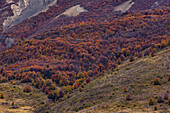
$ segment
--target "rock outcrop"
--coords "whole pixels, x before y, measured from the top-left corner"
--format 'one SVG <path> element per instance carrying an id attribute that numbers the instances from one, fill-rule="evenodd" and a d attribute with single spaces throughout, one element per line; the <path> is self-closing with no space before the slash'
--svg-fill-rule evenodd
<path id="1" fill-rule="evenodd" d="M 19 0 L 19 2 L 15 3 L 14 4 L 13 1 L 13 0 L 6 0 L 7 4 L 8 4 L 13 3 L 12 5 L 11 4 L 11 8 L 12 10 L 14 15 L 12 16 L 7 17 L 7 18 L 3 23 L 3 28 L 6 29 L 12 27 L 12 26 L 17 24 L 30 17 L 37 15 L 42 12 L 46 12 L 44 11 L 48 10 L 48 7 L 56 4 L 57 0 Z"/>

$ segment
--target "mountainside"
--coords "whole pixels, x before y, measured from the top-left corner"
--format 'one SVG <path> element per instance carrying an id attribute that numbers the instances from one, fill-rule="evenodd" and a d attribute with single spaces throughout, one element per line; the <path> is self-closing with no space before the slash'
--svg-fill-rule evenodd
<path id="1" fill-rule="evenodd" d="M 170 1 L 166 0 L 85 0 L 1 0 L 0 3 L 0 99 L 1 105 L 6 106 L 8 112 L 10 108 L 10 103 L 12 103 L 12 109 L 17 109 L 21 112 L 27 108 L 34 112 L 76 112 L 86 108 L 90 108 L 83 111 L 101 112 L 106 108 L 106 112 L 111 112 L 122 111 L 123 108 L 128 111 L 133 111 L 132 104 L 128 107 L 128 102 L 135 102 L 134 106 L 137 111 L 153 111 L 152 104 L 148 105 L 147 101 L 151 96 L 151 101 L 157 97 L 152 96 L 151 91 L 156 92 L 153 84 L 155 78 L 156 84 L 162 92 L 169 88 L 168 73 L 169 75 L 169 53 L 170 39 L 169 24 Z M 166 99 L 161 100 L 161 103 L 168 108 L 168 97 L 166 93 Z M 20 96 L 19 100 L 15 100 L 10 96 L 14 94 Z M 112 105 L 102 105 L 107 102 Z M 125 88 L 125 92 L 122 92 L 122 88 Z M 145 83 L 147 88 L 144 92 Z M 109 91 L 113 88 L 115 92 Z M 107 84 L 103 81 L 107 81 L 110 85 Z M 103 92 L 98 91 L 103 88 Z M 119 109 L 119 105 L 124 106 Z M 127 99 L 122 98 L 126 95 Z M 139 92 L 138 88 L 143 90 Z M 161 65 L 164 61 L 166 64 Z M 153 65 L 160 64 L 156 67 Z M 152 83 L 148 82 L 153 79 Z M 165 89 L 161 89 L 162 85 Z M 128 91 L 130 94 L 124 93 Z M 88 89 L 89 86 L 93 88 Z M 95 111 L 94 108 L 98 109 Z"/>
<path id="2" fill-rule="evenodd" d="M 58 1 L 54 0 L 20 0 L 16 3 L 15 4 L 12 0 L 7 2 L 7 5 L 12 4 L 11 7 L 13 14 L 13 16 L 8 16 L 6 20 L 4 20 L 3 25 L 3 29 L 6 29 L 21 22 L 26 19 L 31 17 L 32 16 L 38 15 L 39 13 L 47 11 L 49 6 L 55 5 L 54 4 Z"/>
<path id="3" fill-rule="evenodd" d="M 120 11 L 124 13 L 128 11 L 139 11 L 148 9 L 159 8 L 170 3 L 168 0 L 142 0 L 144 1 L 136 0 L 107 0 L 109 1 L 101 0 L 86 1 L 80 0 L 79 1 L 73 0 L 64 0 L 66 1 L 61 0 L 55 1 L 57 0 L 45 0 L 47 1 L 39 0 L 40 1 L 34 0 L 6 0 L 2 0 L 0 9 L 1 13 L 0 18 L 0 32 L 4 31 L 0 38 L 3 43 L 5 40 L 1 38 L 6 38 L 9 36 L 6 34 L 12 34 L 13 39 L 14 38 L 23 37 L 27 38 L 32 35 L 36 32 L 40 33 L 45 31 L 54 27 L 59 27 L 63 25 L 67 25 L 73 23 L 85 21 L 88 21 L 92 19 L 96 19 L 98 20 L 105 19 L 109 16 L 111 16 L 115 15 L 115 11 Z M 80 5 L 86 11 L 75 17 L 77 18 L 59 16 L 61 17 L 59 18 L 55 18 L 57 17 L 66 11 L 70 8 L 76 6 L 76 5 Z"/>
<path id="4" fill-rule="evenodd" d="M 102 77 L 92 78 L 91 82 L 82 84 L 80 87 L 74 90 L 66 95 L 61 99 L 54 103 L 48 99 L 46 95 L 42 93 L 40 89 L 34 87 L 33 92 L 29 93 L 23 92 L 24 87 L 28 85 L 28 83 L 23 83 L 17 80 L 17 81 L 8 82 L 4 83 L 0 83 L 0 92 L 3 92 L 5 95 L 5 99 L 0 99 L 0 109 L 2 112 L 25 113 L 29 112 L 30 113 L 34 112 L 65 113 L 71 112 L 72 113 L 76 112 L 83 113 L 91 112 L 94 113 L 113 113 L 130 112 L 137 113 L 142 112 L 140 113 L 147 112 L 161 112 L 166 113 L 170 112 L 169 105 L 170 104 L 167 99 L 166 95 L 170 95 L 169 91 L 170 89 L 170 76 L 168 77 L 170 73 L 169 65 L 170 59 L 169 60 L 170 54 L 170 47 L 160 51 L 153 57 L 148 56 L 137 59 L 133 62 L 126 61 L 119 66 L 117 70 L 108 70 Z M 152 96 L 155 105 L 149 105 L 149 100 Z M 157 79 L 161 80 L 159 85 L 155 85 L 154 82 Z M 11 105 L 12 102 L 15 102 L 15 106 Z M 127 97 L 130 93 L 130 97 L 127 101 Z M 161 101 L 158 100 L 161 98 Z"/>

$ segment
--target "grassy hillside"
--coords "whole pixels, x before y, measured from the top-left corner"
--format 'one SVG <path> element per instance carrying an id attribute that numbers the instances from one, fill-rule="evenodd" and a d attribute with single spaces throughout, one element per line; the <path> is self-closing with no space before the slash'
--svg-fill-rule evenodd
<path id="1" fill-rule="evenodd" d="M 84 88 L 76 90 L 71 94 L 69 98 L 62 102 L 56 104 L 52 109 L 56 112 L 62 112 L 75 111 L 91 113 L 92 112 L 115 112 L 119 111 L 136 112 L 153 112 L 156 106 L 159 111 L 168 112 L 170 111 L 169 106 L 168 100 L 164 100 L 164 102 L 158 103 L 157 101 L 160 95 L 163 99 L 165 94 L 170 91 L 170 81 L 168 81 L 168 76 L 170 73 L 169 66 L 170 48 L 166 48 L 166 49 L 160 52 L 154 57 L 148 57 L 137 59 L 136 61 L 132 62 L 127 61 L 120 65 L 118 71 L 111 71 L 106 73 L 104 77 L 96 79 L 85 86 Z M 159 77 L 161 85 L 154 85 L 154 79 Z M 154 105 L 149 105 L 149 101 L 150 97 L 153 97 Z M 130 93 L 132 100 L 126 100 L 126 96 Z"/>
<path id="2" fill-rule="evenodd" d="M 10 82 L 4 83 L 0 83 L 0 97 L 1 97 L 2 92 L 5 96 L 4 98 L 0 98 L 0 108 L 0 113 L 8 112 L 13 113 L 33 113 L 33 112 L 36 108 L 36 107 L 41 105 L 48 101 L 47 98 L 44 93 L 42 93 L 39 89 L 33 88 L 33 92 L 28 93 L 23 91 L 25 86 L 28 84 L 24 84 L 19 81 L 13 81 L 12 83 Z M 15 104 L 12 104 L 13 103 Z"/>
<path id="3" fill-rule="evenodd" d="M 81 86 L 77 89 L 73 90 L 70 94 L 65 95 L 62 99 L 54 102 L 52 100 L 48 99 L 46 95 L 39 89 L 33 87 L 33 92 L 27 93 L 23 91 L 24 88 L 27 84 L 19 81 L 3 83 L 0 83 L 0 93 L 4 93 L 5 97 L 4 99 L 0 99 L 0 111 L 4 112 L 8 111 L 9 112 L 19 113 L 42 112 L 57 112 L 55 113 L 64 112 L 72 112 L 89 113 L 102 112 L 100 113 L 107 112 L 119 112 L 123 111 L 130 112 L 153 112 L 156 107 L 158 112 L 162 111 L 166 113 L 170 111 L 169 106 L 170 97 L 168 102 L 168 100 L 164 99 L 164 95 L 166 94 L 170 95 L 170 81 L 168 81 L 168 76 L 170 73 L 169 67 L 170 55 L 170 47 L 168 47 L 163 50 L 159 52 L 154 57 L 146 56 L 148 57 L 139 58 L 132 62 L 126 61 L 119 66 L 117 70 L 110 70 L 106 72 L 103 77 L 96 78 L 87 84 L 83 86 Z M 155 78 L 160 78 L 160 85 L 154 85 Z M 154 105 L 149 105 L 149 100 L 151 96 L 154 101 Z M 162 98 L 163 102 L 157 102 L 160 95 Z M 129 100 L 127 100 L 127 95 L 130 94 Z M 14 102 L 14 105 L 11 103 Z"/>
<path id="4" fill-rule="evenodd" d="M 164 95 L 168 94 L 169 97 L 170 87 L 170 81 L 168 81 L 168 76 L 170 73 L 169 67 L 170 47 L 168 47 L 163 50 L 157 53 L 156 56 L 152 57 L 149 56 L 141 58 L 136 58 L 136 60 L 132 62 L 126 61 L 119 66 L 117 70 L 110 70 L 106 72 L 102 77 L 96 78 L 87 84 L 83 86 L 81 86 L 57 101 L 53 102 L 52 100 L 48 99 L 46 95 L 42 93 L 40 89 L 33 87 L 33 92 L 27 93 L 22 91 L 27 84 L 19 81 L 3 83 L 0 83 L 0 92 L 5 94 L 5 98 L 0 100 L 0 111 L 5 112 L 5 111 L 17 113 L 36 112 L 57 112 L 55 113 L 64 112 L 72 112 L 89 113 L 102 112 L 100 113 L 107 112 L 119 112 L 123 111 L 130 112 L 153 112 L 156 107 L 158 112 L 162 111 L 166 113 L 170 111 L 169 104 L 168 100 L 164 99 Z M 160 85 L 154 85 L 155 78 L 159 78 L 160 82 Z M 151 96 L 154 101 L 154 105 L 149 105 L 149 100 Z M 157 102 L 160 96 L 162 97 L 162 102 Z M 126 97 L 129 93 L 131 97 Z M 14 102 L 14 105 L 11 103 Z"/>

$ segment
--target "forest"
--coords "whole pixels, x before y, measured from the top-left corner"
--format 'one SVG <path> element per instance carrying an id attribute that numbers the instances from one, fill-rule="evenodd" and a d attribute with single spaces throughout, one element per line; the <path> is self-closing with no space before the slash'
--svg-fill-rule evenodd
<path id="1" fill-rule="evenodd" d="M 26 38 L 37 31 L 38 26 L 41 26 L 45 22 L 47 18 L 51 18 L 53 13 L 58 13 L 62 11 L 64 7 L 64 5 L 71 2 L 62 2 L 61 9 L 54 12 L 54 10 L 48 10 L 48 15 L 40 15 L 29 20 L 26 20 L 22 23 L 13 27 L 5 34 L 8 38 L 12 37 L 16 37 L 16 43 L 10 48 L 4 48 L 0 53 L 0 66 L 1 64 L 0 72 L 1 82 L 5 82 L 13 80 L 19 80 L 23 83 L 29 83 L 33 86 L 42 90 L 51 99 L 56 100 L 61 99 L 66 94 L 70 93 L 74 89 L 82 87 L 91 81 L 91 78 L 104 75 L 107 70 L 116 70 L 117 68 L 123 61 L 128 60 L 131 62 L 138 58 L 149 56 L 153 57 L 156 52 L 170 45 L 168 19 L 169 19 L 168 15 L 169 9 L 160 9 L 148 10 L 132 13 L 130 11 L 124 14 L 120 14 L 116 17 L 112 14 L 106 18 L 100 18 L 96 16 L 93 18 L 93 12 L 92 15 L 84 13 L 75 18 L 67 18 L 63 16 L 59 18 L 59 23 L 53 24 L 52 29 L 50 28 L 46 31 L 41 30 L 31 37 Z M 108 2 L 106 6 L 109 5 L 109 0 L 105 1 L 100 1 L 98 6 L 106 4 Z M 32 91 L 31 86 L 27 86 L 24 91 Z M 95 12 L 95 8 L 91 9 L 86 6 L 85 9 L 92 10 Z M 103 14 L 97 14 L 101 16 L 105 14 L 102 12 Z M 98 11 L 100 8 L 96 8 Z M 91 16 L 92 18 L 86 18 Z"/>

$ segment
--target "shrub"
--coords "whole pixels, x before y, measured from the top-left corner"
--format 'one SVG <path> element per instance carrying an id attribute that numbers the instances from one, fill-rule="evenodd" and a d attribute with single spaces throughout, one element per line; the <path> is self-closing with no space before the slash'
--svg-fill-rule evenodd
<path id="1" fill-rule="evenodd" d="M 7 82 L 9 80 L 5 77 L 2 77 L 2 82 Z"/>
<path id="2" fill-rule="evenodd" d="M 45 89 L 45 94 L 48 94 L 49 93 L 49 89 L 47 89 L 49 88 Z"/>
<path id="3" fill-rule="evenodd" d="M 44 93 L 47 88 L 46 84 L 45 83 L 42 87 L 42 90 Z"/>
<path id="4" fill-rule="evenodd" d="M 158 108 L 156 107 L 158 106 L 154 106 L 154 109 L 156 112 Z"/>
<path id="5" fill-rule="evenodd" d="M 10 81 L 12 85 L 13 81 L 13 80 Z"/>
<path id="6" fill-rule="evenodd" d="M 15 103 L 13 101 L 11 105 L 14 107 Z"/>
<path id="7" fill-rule="evenodd" d="M 133 56 L 130 56 L 130 57 L 129 61 L 132 62 L 135 60 Z"/>
<path id="8" fill-rule="evenodd" d="M 79 90 L 81 93 L 82 91 L 82 87 L 80 85 Z"/>
<path id="9" fill-rule="evenodd" d="M 151 52 L 151 57 L 154 57 L 155 55 L 155 53 L 153 52 Z"/>
<path id="10" fill-rule="evenodd" d="M 154 101 L 152 97 L 150 97 L 149 101 L 149 105 L 154 105 Z"/>
<path id="11" fill-rule="evenodd" d="M 55 84 L 51 84 L 51 86 L 49 86 L 49 90 L 56 90 L 57 88 Z"/>
<path id="12" fill-rule="evenodd" d="M 120 58 L 119 59 L 118 57 L 117 63 L 119 66 L 122 62 Z"/>
<path id="13" fill-rule="evenodd" d="M 160 79 L 158 78 L 157 77 L 154 81 L 154 85 L 161 85 Z"/>
<path id="14" fill-rule="evenodd" d="M 10 80 L 12 81 L 10 81 L 12 85 L 16 85 L 16 81 Z"/>
<path id="15" fill-rule="evenodd" d="M 54 93 L 53 92 L 49 92 L 48 95 L 49 100 L 50 99 L 54 99 Z"/>
<path id="16" fill-rule="evenodd" d="M 168 100 L 168 94 L 166 92 L 164 95 L 164 99 L 167 100 Z"/>
<path id="17" fill-rule="evenodd" d="M 57 101 L 59 98 L 59 92 L 56 90 L 54 90 L 54 99 Z"/>
<path id="18" fill-rule="evenodd" d="M 86 81 L 86 83 L 89 83 L 90 82 L 90 78 L 87 78 Z"/>
<path id="19" fill-rule="evenodd" d="M 33 91 L 32 87 L 30 85 L 26 85 L 28 86 L 25 86 L 24 91 L 25 92 L 29 93 Z"/>
<path id="20" fill-rule="evenodd" d="M 11 84 L 16 85 L 16 81 L 12 81 L 14 82 Z"/>
<path id="21" fill-rule="evenodd" d="M 138 56 L 138 58 L 144 57 L 143 56 L 142 52 L 141 51 L 137 56 Z"/>
<path id="22" fill-rule="evenodd" d="M 160 95 L 157 99 L 157 103 L 163 103 L 164 101 L 162 97 Z"/>
<path id="23" fill-rule="evenodd" d="M 0 96 L 1 99 L 4 99 L 5 97 L 4 93 L 1 93 Z"/>
<path id="24" fill-rule="evenodd" d="M 132 100 L 131 94 L 127 94 L 126 96 L 126 100 Z"/>
<path id="25" fill-rule="evenodd" d="M 59 97 L 63 97 L 64 95 L 64 93 L 61 89 L 59 92 Z"/>
<path id="26" fill-rule="evenodd" d="M 52 81 L 51 79 L 47 79 L 46 81 L 46 85 L 49 86 L 51 86 L 53 82 Z"/>
<path id="27" fill-rule="evenodd" d="M 128 88 L 124 88 L 124 92 L 128 92 Z"/>

